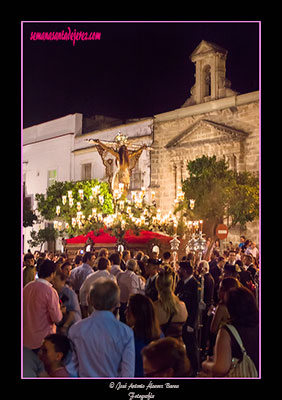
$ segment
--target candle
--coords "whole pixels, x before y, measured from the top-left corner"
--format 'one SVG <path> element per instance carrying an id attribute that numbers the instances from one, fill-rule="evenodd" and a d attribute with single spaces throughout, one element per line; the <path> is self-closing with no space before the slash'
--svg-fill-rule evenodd
<path id="1" fill-rule="evenodd" d="M 80 211 L 81 209 L 81 203 L 79 202 L 77 202 L 77 210 Z"/>
<path id="2" fill-rule="evenodd" d="M 194 209 L 195 201 L 194 199 L 190 199 L 190 207 L 192 211 Z"/>
<path id="3" fill-rule="evenodd" d="M 74 218 L 72 218 L 72 226 L 74 227 L 76 224 L 76 219 Z"/>
<path id="4" fill-rule="evenodd" d="M 98 200 L 99 198 L 99 202 L 101 203 L 102 206 L 104 202 L 104 196 L 103 195 L 99 195 Z"/>
<path id="5" fill-rule="evenodd" d="M 83 200 L 83 190 L 81 189 L 78 190 L 80 198 Z"/>
<path id="6" fill-rule="evenodd" d="M 67 192 L 68 194 L 69 199 L 72 198 L 72 191 L 71 190 Z"/>
<path id="7" fill-rule="evenodd" d="M 119 203 L 120 207 L 120 210 L 124 210 L 124 201 L 121 200 Z"/>
<path id="8" fill-rule="evenodd" d="M 155 199 L 155 193 L 153 190 L 151 193 L 151 200 L 154 201 Z"/>
<path id="9" fill-rule="evenodd" d="M 67 200 L 67 196 L 65 195 L 62 196 L 62 201 L 63 205 L 65 205 Z"/>
<path id="10" fill-rule="evenodd" d="M 119 197 L 119 190 L 115 189 L 113 195 L 113 196 L 116 201 Z"/>
<path id="11" fill-rule="evenodd" d="M 93 197 L 94 196 L 98 196 L 96 195 L 98 194 L 100 190 L 100 186 L 98 185 L 96 186 L 91 188 L 92 192 Z"/>
<path id="12" fill-rule="evenodd" d="M 200 225 L 200 230 L 202 233 L 203 220 L 201 220 L 199 221 Z"/>
<path id="13" fill-rule="evenodd" d="M 60 211 L 60 206 L 56 206 L 56 213 L 59 217 Z"/>
<path id="14" fill-rule="evenodd" d="M 54 230 L 55 229 L 57 229 L 58 225 L 58 221 L 54 220 L 56 221 L 53 221 Z"/>
<path id="15" fill-rule="evenodd" d="M 131 212 L 131 207 L 129 205 L 127 208 L 127 213 L 130 214 Z"/>
<path id="16" fill-rule="evenodd" d="M 119 183 L 119 191 L 122 193 L 124 189 L 124 184 L 123 183 Z"/>
<path id="17" fill-rule="evenodd" d="M 92 208 L 92 215 L 95 216 L 96 216 L 97 209 L 96 208 Z"/>
<path id="18" fill-rule="evenodd" d="M 73 198 L 69 198 L 69 206 L 72 207 L 73 205 Z"/>

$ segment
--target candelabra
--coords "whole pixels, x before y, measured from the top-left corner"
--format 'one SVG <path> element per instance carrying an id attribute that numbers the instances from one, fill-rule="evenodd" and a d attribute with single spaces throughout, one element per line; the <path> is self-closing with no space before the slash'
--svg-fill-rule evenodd
<path id="1" fill-rule="evenodd" d="M 169 242 L 171 247 L 171 249 L 173 253 L 173 265 L 175 271 L 176 269 L 176 264 L 177 252 L 179 248 L 180 241 L 177 238 L 177 234 L 174 234 L 174 235 L 173 239 Z"/>

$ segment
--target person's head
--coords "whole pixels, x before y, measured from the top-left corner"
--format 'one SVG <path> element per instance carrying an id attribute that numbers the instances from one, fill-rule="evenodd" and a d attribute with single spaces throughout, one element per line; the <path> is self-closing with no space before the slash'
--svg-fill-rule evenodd
<path id="1" fill-rule="evenodd" d="M 159 338 L 161 333 L 159 323 L 155 313 L 155 309 L 152 300 L 148 297 L 142 294 L 134 294 L 130 296 L 126 312 L 126 318 L 127 324 L 133 328 L 135 336 L 146 341 L 153 340 Z"/>
<path id="2" fill-rule="evenodd" d="M 229 253 L 228 259 L 229 263 L 233 263 L 235 261 L 236 257 L 236 252 L 234 250 L 230 250 Z"/>
<path id="3" fill-rule="evenodd" d="M 25 266 L 34 266 L 35 261 L 34 256 L 30 253 L 28 253 L 24 255 L 24 262 Z"/>
<path id="4" fill-rule="evenodd" d="M 160 262 L 156 259 L 150 258 L 149 257 L 147 265 L 146 263 L 145 266 L 145 271 L 147 275 L 148 276 L 150 277 L 155 275 L 158 271 L 159 270 L 159 266 Z"/>
<path id="5" fill-rule="evenodd" d="M 66 261 L 62 264 L 61 269 L 63 273 L 66 277 L 69 277 L 72 269 L 71 263 L 68 261 Z"/>
<path id="6" fill-rule="evenodd" d="M 98 270 L 108 270 L 110 273 L 111 267 L 111 263 L 109 259 L 105 257 L 101 257 L 98 259 L 98 263 L 97 266 Z"/>
<path id="7" fill-rule="evenodd" d="M 62 271 L 56 271 L 56 273 L 53 279 L 53 283 L 54 287 L 57 291 L 59 294 L 63 287 L 65 286 L 67 277 L 66 276 Z"/>
<path id="8" fill-rule="evenodd" d="M 192 267 L 193 266 L 194 266 L 196 258 L 196 254 L 195 253 L 191 251 L 191 252 L 188 253 L 184 260 L 181 261 L 189 261 Z"/>
<path id="9" fill-rule="evenodd" d="M 224 257 L 220 256 L 219 256 L 217 260 L 217 265 L 220 269 L 224 269 L 223 268 L 226 262 Z"/>
<path id="10" fill-rule="evenodd" d="M 252 249 L 256 248 L 256 243 L 253 241 L 252 241 L 250 246 Z"/>
<path id="11" fill-rule="evenodd" d="M 99 252 L 99 255 L 97 256 L 102 257 L 108 258 L 109 257 L 109 253 L 107 249 L 106 248 L 102 248 Z"/>
<path id="12" fill-rule="evenodd" d="M 66 253 L 62 253 L 61 256 L 63 258 L 63 262 L 65 262 L 67 259 L 67 254 Z"/>
<path id="13" fill-rule="evenodd" d="M 125 262 L 131 257 L 130 252 L 129 250 L 124 250 L 123 253 L 122 258 L 124 261 Z"/>
<path id="14" fill-rule="evenodd" d="M 245 243 L 246 239 L 244 235 L 241 235 L 240 237 L 240 241 L 241 243 Z"/>
<path id="15" fill-rule="evenodd" d="M 82 259 L 82 262 L 91 266 L 93 266 L 94 262 L 94 257 L 95 257 L 93 253 L 94 252 L 85 252 Z"/>
<path id="16" fill-rule="evenodd" d="M 135 272 L 137 270 L 138 264 L 136 260 L 134 259 L 129 259 L 126 263 L 126 268 L 131 271 Z"/>
<path id="17" fill-rule="evenodd" d="M 241 285 L 238 279 L 231 277 L 225 277 L 227 278 L 223 278 L 220 282 L 218 292 L 218 296 L 219 300 L 224 301 L 224 297 L 227 292 L 231 289 L 240 287 Z"/>
<path id="18" fill-rule="evenodd" d="M 118 152 L 119 152 L 120 164 L 128 164 L 129 162 L 129 157 L 128 150 L 126 146 L 127 145 L 121 145 Z"/>
<path id="19" fill-rule="evenodd" d="M 119 306 L 120 296 L 120 290 L 117 284 L 112 280 L 105 278 L 101 277 L 96 280 L 93 285 L 90 291 L 89 298 L 89 303 L 93 306 L 95 310 L 104 311 L 113 311 Z"/>
<path id="20" fill-rule="evenodd" d="M 181 279 L 184 280 L 191 276 L 193 273 L 193 268 L 190 262 L 188 261 L 181 261 L 179 264 L 179 268 L 178 272 Z"/>
<path id="21" fill-rule="evenodd" d="M 204 275 L 208 273 L 209 273 L 209 265 L 208 261 L 204 260 L 201 260 L 198 265 L 197 270 L 198 274 L 200 275 Z"/>
<path id="22" fill-rule="evenodd" d="M 114 253 L 110 255 L 109 259 L 112 265 L 120 265 L 121 259 L 120 254 L 118 253 Z"/>
<path id="23" fill-rule="evenodd" d="M 137 261 L 141 261 L 144 256 L 144 253 L 142 251 L 138 251 L 136 255 L 136 259 Z"/>
<path id="24" fill-rule="evenodd" d="M 160 270 L 156 279 L 156 287 L 159 293 L 161 292 L 163 293 L 164 292 L 168 293 L 172 291 L 173 292 L 174 292 L 176 283 L 176 273 L 172 267 L 168 264 L 165 264 L 161 270 Z"/>
<path id="25" fill-rule="evenodd" d="M 252 255 L 248 254 L 244 254 L 243 258 L 243 262 L 244 262 L 246 266 L 248 266 L 253 263 L 253 259 Z"/>
<path id="26" fill-rule="evenodd" d="M 41 347 L 38 354 L 39 357 L 43 363 L 47 372 L 53 369 L 51 368 L 59 365 L 59 366 L 63 365 L 63 362 L 66 358 L 71 350 L 71 346 L 69 338 L 67 336 L 58 334 L 50 334 L 45 338 Z"/>
<path id="27" fill-rule="evenodd" d="M 211 260 L 214 260 L 218 258 L 219 256 L 219 252 L 217 250 L 213 250 L 211 256 Z"/>
<path id="28" fill-rule="evenodd" d="M 84 258 L 80 255 L 76 255 L 75 259 L 74 260 L 74 264 L 77 266 L 82 264 L 82 258 Z"/>
<path id="29" fill-rule="evenodd" d="M 236 270 L 236 266 L 232 264 L 228 263 L 227 262 L 224 266 L 223 271 L 223 277 L 233 277 L 238 278 L 239 275 L 237 271 Z"/>
<path id="30" fill-rule="evenodd" d="M 254 327 L 258 325 L 259 319 L 259 314 L 255 298 L 251 291 L 242 285 L 241 287 L 231 289 L 227 292 L 224 300 L 230 315 L 231 321 L 235 326 Z"/>
<path id="31" fill-rule="evenodd" d="M 55 275 L 56 269 L 56 264 L 50 260 L 46 259 L 44 259 L 44 260 L 40 265 L 38 273 L 38 277 L 42 279 L 45 279 L 49 281 L 52 281 Z"/>
<path id="32" fill-rule="evenodd" d="M 163 255 L 163 262 L 165 263 L 169 263 L 171 260 L 171 254 L 168 250 L 167 252 L 164 252 Z"/>
<path id="33" fill-rule="evenodd" d="M 185 347 L 176 339 L 172 337 L 167 337 L 151 342 L 150 344 L 143 348 L 141 352 L 143 361 L 144 376 L 149 377 L 185 377 L 189 376 L 191 367 L 189 359 L 187 357 Z"/>
<path id="34" fill-rule="evenodd" d="M 174 312 L 176 312 L 176 305 L 175 305 L 177 297 L 174 294 L 176 283 L 176 273 L 170 265 L 166 265 L 160 270 L 156 280 L 156 286 L 158 293 L 158 297 L 164 309 L 167 313 L 169 315 Z"/>

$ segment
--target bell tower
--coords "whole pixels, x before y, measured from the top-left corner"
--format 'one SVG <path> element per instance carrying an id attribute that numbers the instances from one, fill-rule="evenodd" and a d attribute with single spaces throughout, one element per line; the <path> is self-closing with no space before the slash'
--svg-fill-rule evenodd
<path id="1" fill-rule="evenodd" d="M 191 97 L 184 103 L 183 107 L 215 100 L 237 94 L 237 92 L 231 90 L 231 83 L 226 77 L 226 60 L 228 51 L 215 44 L 202 40 L 190 56 L 191 61 L 195 64 L 195 83 L 191 90 Z"/>

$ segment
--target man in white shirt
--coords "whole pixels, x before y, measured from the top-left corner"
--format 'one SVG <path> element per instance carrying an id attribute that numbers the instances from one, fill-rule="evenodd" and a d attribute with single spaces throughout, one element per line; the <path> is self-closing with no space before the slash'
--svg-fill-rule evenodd
<path id="1" fill-rule="evenodd" d="M 120 321 L 124 322 L 126 321 L 124 313 L 130 296 L 133 294 L 138 293 L 145 294 L 145 283 L 142 278 L 135 273 L 138 266 L 136 259 L 129 259 L 126 264 L 126 271 L 122 272 L 117 275 L 117 282 L 120 289 L 120 302 L 121 304 L 119 312 L 120 312 Z"/>
<path id="2" fill-rule="evenodd" d="M 111 269 L 111 264 L 108 259 L 104 257 L 100 257 L 97 265 L 98 269 L 96 272 L 94 272 L 87 276 L 80 289 L 79 294 L 80 301 L 82 313 L 82 317 L 85 318 L 94 310 L 89 306 L 88 298 L 93 284 L 98 278 L 103 277 L 107 278 L 116 282 L 116 278 L 110 273 Z"/>
<path id="3" fill-rule="evenodd" d="M 109 259 L 111 263 L 111 269 L 110 273 L 115 276 L 117 276 L 118 273 L 123 272 L 121 268 L 120 269 L 121 258 L 119 254 L 120 253 L 114 253 L 110 255 Z"/>
<path id="4" fill-rule="evenodd" d="M 72 286 L 76 293 L 79 293 L 80 288 L 83 283 L 87 277 L 88 275 L 93 273 L 93 266 L 95 261 L 95 257 L 94 253 L 90 252 L 86 252 L 83 256 L 82 260 L 83 264 L 72 270 L 69 279 Z"/>

